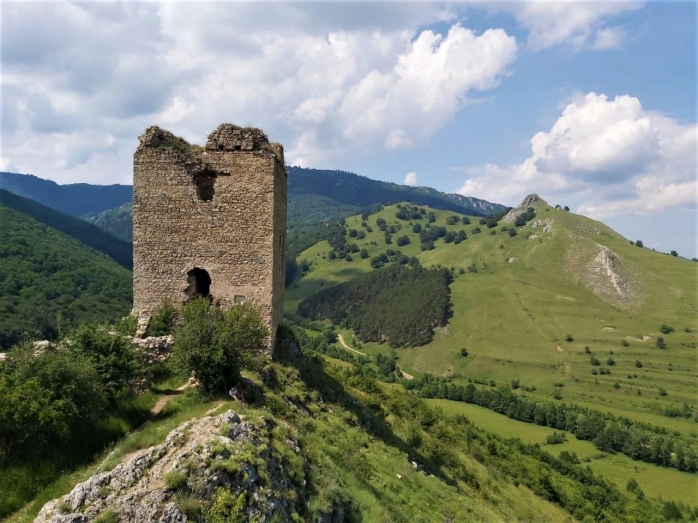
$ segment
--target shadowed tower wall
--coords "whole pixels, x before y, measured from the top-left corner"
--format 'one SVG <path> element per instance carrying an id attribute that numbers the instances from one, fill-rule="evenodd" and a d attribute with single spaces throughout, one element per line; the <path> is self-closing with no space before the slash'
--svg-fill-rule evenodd
<path id="1" fill-rule="evenodd" d="M 134 311 L 141 321 L 147 320 L 158 305 L 167 298 L 177 305 L 199 295 L 209 296 L 213 303 L 225 308 L 249 300 L 271 327 L 272 342 L 283 315 L 284 283 L 284 254 L 287 202 L 287 178 L 281 145 L 270 143 L 262 130 L 223 124 L 210 134 L 204 147 L 194 146 L 158 127 L 149 127 L 142 136 L 134 157 L 133 235 L 134 239 Z"/>

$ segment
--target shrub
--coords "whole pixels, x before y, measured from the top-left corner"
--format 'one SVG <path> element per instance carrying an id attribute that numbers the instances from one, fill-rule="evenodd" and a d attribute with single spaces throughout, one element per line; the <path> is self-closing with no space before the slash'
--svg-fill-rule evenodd
<path id="1" fill-rule="evenodd" d="M 496 235 L 496 230 L 492 229 L 490 232 L 490 235 Z"/>
<path id="2" fill-rule="evenodd" d="M 585 346 L 584 350 L 585 354 L 591 354 L 591 350 L 589 346 Z"/>
<path id="3" fill-rule="evenodd" d="M 353 259 L 350 253 L 346 253 L 344 259 L 348 262 L 352 262 L 353 260 Z"/>
<path id="4" fill-rule="evenodd" d="M 622 339 L 622 346 L 627 347 L 629 346 L 629 342 L 628 341 L 624 339 L 623 341 Z"/>
<path id="5" fill-rule="evenodd" d="M 659 395 L 662 396 L 666 396 L 667 394 L 666 390 L 664 388 L 660 387 L 658 390 Z"/>
<path id="6" fill-rule="evenodd" d="M 571 334 L 567 334 L 565 338 L 565 339 L 567 342 L 571 342 L 575 340 L 574 339 Z"/>
<path id="7" fill-rule="evenodd" d="M 662 349 L 666 349 L 666 344 L 663 338 L 662 337 L 658 337 L 656 340 L 655 344 L 657 348 Z"/>
<path id="8" fill-rule="evenodd" d="M 592 375 L 597 375 L 598 373 L 599 372 L 595 369 L 592 369 L 591 372 Z"/>
<path id="9" fill-rule="evenodd" d="M 642 368 L 643 366 L 642 362 L 640 360 L 636 360 L 635 365 L 638 368 Z"/>
<path id="10" fill-rule="evenodd" d="M 674 328 L 665 324 L 662 324 L 660 327 L 660 332 L 665 335 L 674 332 Z"/>
<path id="11" fill-rule="evenodd" d="M 358 231 L 355 229 L 350 229 L 348 233 L 349 237 L 357 237 Z"/>
<path id="12" fill-rule="evenodd" d="M 598 366 L 600 365 L 600 361 L 596 358 L 592 356 L 590 359 L 590 362 L 592 366 Z"/>
<path id="13" fill-rule="evenodd" d="M 553 397 L 554 399 L 559 400 L 563 399 L 563 398 L 561 390 L 562 389 L 556 388 L 554 392 Z"/>
<path id="14" fill-rule="evenodd" d="M 610 356 L 607 360 L 607 365 L 612 366 L 616 365 L 615 364 L 615 360 L 611 357 Z"/>
<path id="15" fill-rule="evenodd" d="M 512 228 L 508 230 L 508 233 L 510 237 L 513 237 L 517 235 L 517 231 L 514 229 Z"/>
<path id="16" fill-rule="evenodd" d="M 217 487 L 214 491 L 211 499 L 212 501 L 210 506 L 205 512 L 205 519 L 206 523 L 244 523 L 246 519 L 244 510 L 247 502 L 246 497 L 246 492 L 244 491 L 236 497 L 230 490 L 222 487 Z"/>
<path id="17" fill-rule="evenodd" d="M 129 381 L 136 375 L 140 367 L 137 355 L 133 350 L 129 341 L 120 335 L 111 334 L 106 327 L 89 324 L 83 324 L 69 334 L 71 352 L 90 361 L 97 372 L 103 389 L 108 399 L 113 402 L 126 394 L 130 393 Z"/>
<path id="18" fill-rule="evenodd" d="M 566 435 L 562 432 L 553 431 L 553 433 L 549 434 L 546 439 L 546 443 L 552 445 L 561 444 L 567 441 Z"/>
<path id="19" fill-rule="evenodd" d="M 502 226 L 500 230 L 503 232 L 506 232 L 508 229 L 508 227 L 506 226 Z"/>
<path id="20" fill-rule="evenodd" d="M 678 255 L 677 251 L 673 250 L 670 252 L 671 256 L 678 257 Z"/>
<path id="21" fill-rule="evenodd" d="M 226 311 L 211 305 L 204 297 L 188 302 L 182 309 L 183 325 L 175 330 L 173 358 L 175 367 L 186 376 L 193 372 L 200 384 L 200 388 L 204 394 L 224 393 L 240 379 L 240 369 L 253 362 L 255 356 L 267 348 L 269 330 L 258 312 L 247 302 L 232 307 Z"/>
<path id="22" fill-rule="evenodd" d="M 641 248 L 643 247 L 643 242 L 641 240 L 637 240 L 634 245 Z"/>
<path id="23" fill-rule="evenodd" d="M 397 239 L 397 244 L 398 246 L 402 246 L 406 245 L 410 243 L 410 240 L 408 236 L 407 235 L 403 235 Z"/>
<path id="24" fill-rule="evenodd" d="M 135 336 L 138 326 L 138 321 L 136 316 L 129 315 L 118 320 L 114 323 L 113 330 L 123 335 L 128 336 Z"/>
<path id="25" fill-rule="evenodd" d="M 422 225 L 419 223 L 415 223 L 412 229 L 414 233 L 420 233 L 422 229 Z"/>
<path id="26" fill-rule="evenodd" d="M 568 206 L 564 206 L 564 210 L 566 211 L 570 211 L 570 208 Z"/>
<path id="27" fill-rule="evenodd" d="M 366 248 L 362 248 L 364 249 L 361 249 L 360 254 L 361 259 L 366 259 L 369 257 L 369 253 L 367 249 Z"/>
<path id="28" fill-rule="evenodd" d="M 177 317 L 178 312 L 177 309 L 169 299 L 164 299 L 155 310 L 148 324 L 146 331 L 146 336 L 162 336 L 171 334 L 173 330 Z"/>
<path id="29" fill-rule="evenodd" d="M 337 259 L 336 251 L 332 250 L 328 252 L 328 257 L 330 260 L 334 260 Z"/>
<path id="30" fill-rule="evenodd" d="M 615 389 L 619 389 L 620 387 L 620 386 L 619 382 L 616 381 L 613 386 Z"/>

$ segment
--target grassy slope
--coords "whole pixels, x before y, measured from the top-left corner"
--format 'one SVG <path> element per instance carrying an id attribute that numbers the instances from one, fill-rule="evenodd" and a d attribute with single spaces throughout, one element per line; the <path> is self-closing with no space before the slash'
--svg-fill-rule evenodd
<path id="1" fill-rule="evenodd" d="M 219 414 L 230 407 L 249 420 L 265 418 L 281 425 L 285 431 L 297 439 L 308 462 L 312 480 L 310 506 L 320 507 L 331 500 L 344 500 L 348 521 L 398 521 L 431 522 L 450 518 L 454 521 L 513 521 L 560 522 L 574 519 L 554 505 L 538 497 L 523 485 L 515 486 L 501 474 L 494 474 L 470 455 L 458 454 L 468 468 L 484 485 L 479 491 L 459 481 L 454 481 L 408 445 L 379 418 L 372 415 L 361 402 L 362 393 L 344 388 L 328 373 L 314 366 L 304 371 L 288 365 L 272 364 L 278 383 L 273 389 L 264 389 L 264 396 L 291 399 L 290 411 L 250 406 L 226 400 L 205 401 L 192 391 L 169 403 L 153 422 L 119 442 L 108 454 L 98 457 L 93 464 L 61 479 L 41 493 L 34 501 L 7 520 L 13 523 L 24 523 L 32 520 L 45 502 L 68 492 L 77 483 L 100 471 L 109 470 L 135 451 L 162 442 L 169 431 L 186 420 L 208 414 Z M 409 455 L 417 457 L 432 474 L 415 471 L 408 459 Z M 292 406 L 303 404 L 302 410 Z M 399 420 L 392 423 L 401 428 Z"/>
<path id="2" fill-rule="evenodd" d="M 436 241 L 436 250 L 421 252 L 418 237 L 406 223 L 395 219 L 396 206 L 390 206 L 368 219 L 374 230 L 356 244 L 369 250 L 371 256 L 396 247 L 396 238 L 407 233 L 412 243 L 399 249 L 406 255 L 417 255 L 424 266 L 440 265 L 457 269 L 452 291 L 454 316 L 448 327 L 440 331 L 428 346 L 397 350 L 401 366 L 410 374 L 428 373 L 493 379 L 499 383 L 519 379 L 522 385 L 538 387 L 534 395 L 552 401 L 553 383 L 562 381 L 564 399 L 688 432 L 697 428 L 693 421 L 668 418 L 656 412 L 657 407 L 677 402 L 698 403 L 696 348 L 698 325 L 698 306 L 695 291 L 698 264 L 636 247 L 602 224 L 571 213 L 546 207 L 539 210 L 537 218 L 552 219 L 552 231 L 544 233 L 528 224 L 513 239 L 498 226 L 493 237 L 484 225 L 481 234 L 471 235 L 471 229 L 479 224 L 474 216 L 471 225 L 446 226 L 445 218 L 453 213 L 434 210 L 438 224 L 454 231 L 465 229 L 469 239 L 458 245 Z M 322 288 L 371 270 L 369 260 L 331 261 L 323 256 L 331 247 L 324 241 L 300 254 L 313 266 L 310 273 L 287 290 L 287 310 L 294 310 L 300 300 Z M 595 296 L 584 282 L 589 273 L 587 265 L 603 246 L 611 248 L 623 262 L 622 274 L 633 288 L 633 297 L 626 302 Z M 404 227 L 393 236 L 393 244 L 387 247 L 374 221 L 379 217 Z M 592 376 L 589 356 L 583 351 L 586 345 L 612 374 Z M 653 348 L 662 323 L 671 324 L 677 331 L 665 336 L 668 350 Z M 458 275 L 458 270 L 475 263 L 479 272 Z M 365 352 L 388 351 L 388 347 L 364 344 Z M 347 228 L 361 228 L 359 216 L 347 219 Z M 616 365 L 610 368 L 605 364 L 612 350 Z M 467 347 L 470 357 L 459 357 L 461 347 Z M 635 341 L 644 335 L 654 338 L 650 342 Z M 658 396 L 659 386 L 667 390 L 668 396 Z M 573 335 L 574 342 L 565 342 L 566 333 Z M 539 234 L 539 238 L 527 239 L 527 233 Z M 643 363 L 642 369 L 635 366 L 636 359 Z M 623 339 L 629 340 L 628 348 L 621 345 Z"/>

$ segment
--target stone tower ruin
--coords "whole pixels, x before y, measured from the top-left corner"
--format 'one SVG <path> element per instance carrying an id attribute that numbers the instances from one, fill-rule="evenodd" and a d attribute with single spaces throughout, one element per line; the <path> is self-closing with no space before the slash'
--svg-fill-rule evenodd
<path id="1" fill-rule="evenodd" d="M 159 127 L 149 127 L 142 136 L 134 157 L 133 229 L 134 261 L 134 310 L 142 327 L 165 298 L 177 305 L 198 296 L 208 297 L 213 303 L 225 308 L 248 300 L 262 314 L 271 329 L 271 348 L 283 314 L 285 265 L 284 254 L 287 208 L 287 180 L 282 145 L 270 143 L 262 130 L 223 124 L 210 134 L 204 147 L 195 146 Z"/>

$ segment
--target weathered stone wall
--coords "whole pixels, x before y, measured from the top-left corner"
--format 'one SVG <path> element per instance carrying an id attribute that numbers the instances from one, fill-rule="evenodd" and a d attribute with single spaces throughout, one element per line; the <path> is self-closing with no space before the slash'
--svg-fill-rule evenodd
<path id="1" fill-rule="evenodd" d="M 213 302 L 225 308 L 242 301 L 250 301 L 266 319 L 272 331 L 272 340 L 283 315 L 287 180 L 283 160 L 283 150 L 280 145 L 270 144 L 262 131 L 223 124 L 210 134 L 204 148 L 193 146 L 156 126 L 147 129 L 134 156 L 134 309 L 137 314 L 148 317 L 165 297 L 180 304 L 198 292 L 205 292 L 206 279 L 210 277 L 209 293 Z M 192 272 L 195 268 L 199 276 L 198 280 Z"/>

